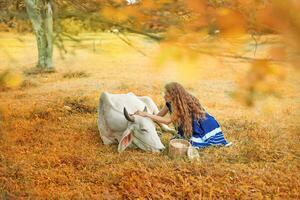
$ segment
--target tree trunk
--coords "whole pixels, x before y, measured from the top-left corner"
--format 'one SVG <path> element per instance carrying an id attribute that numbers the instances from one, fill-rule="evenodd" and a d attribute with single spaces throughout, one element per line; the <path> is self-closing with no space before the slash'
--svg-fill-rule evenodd
<path id="1" fill-rule="evenodd" d="M 37 67 L 44 70 L 53 70 L 53 64 L 52 60 L 53 50 L 53 43 L 52 39 L 53 37 L 53 24 L 52 7 L 50 2 L 46 0 L 25 0 L 25 2 L 27 13 L 31 21 L 36 36 L 38 51 L 38 62 Z"/>

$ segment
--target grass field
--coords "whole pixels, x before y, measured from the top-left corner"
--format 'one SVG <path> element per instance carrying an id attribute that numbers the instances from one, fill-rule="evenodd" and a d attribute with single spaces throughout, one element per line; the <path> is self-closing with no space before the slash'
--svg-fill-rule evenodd
<path id="1" fill-rule="evenodd" d="M 63 60 L 59 55 L 59 51 L 55 50 L 55 58 L 56 72 L 48 74 L 24 74 L 21 88 L 0 91 L 0 194 L 2 199 L 71 199 L 255 199 L 300 199 L 299 93 L 299 71 L 284 63 L 286 78 L 281 84 L 281 99 L 269 97 L 258 102 L 254 108 L 247 108 L 230 97 L 230 93 L 236 90 L 238 81 L 246 72 L 249 67 L 249 63 L 227 58 L 217 59 L 204 55 L 193 73 L 183 77 L 172 68 L 156 66 L 152 58 L 158 50 L 158 44 L 137 36 L 130 36 L 137 48 L 144 52 L 146 56 L 124 43 L 113 34 L 101 34 L 98 39 L 88 40 L 79 45 L 68 41 L 66 45 L 70 52 Z M 197 161 L 190 161 L 186 159 L 173 160 L 168 157 L 166 151 L 161 154 L 148 153 L 134 149 L 128 149 L 119 155 L 116 145 L 103 146 L 96 124 L 98 100 L 101 92 L 121 93 L 132 92 L 138 95 L 148 95 L 161 107 L 163 103 L 162 93 L 164 84 L 174 80 L 182 82 L 190 92 L 196 95 L 207 110 L 217 118 L 223 129 L 226 138 L 234 144 L 228 148 L 210 148 L 199 151 L 201 158 Z M 34 66 L 37 53 L 33 36 L 0 33 L 0 71 L 10 68 L 22 73 Z M 166 147 L 171 135 L 167 133 L 161 136 Z M 265 55 L 265 49 L 258 47 L 257 56 Z M 72 53 L 73 45 L 79 46 Z"/>

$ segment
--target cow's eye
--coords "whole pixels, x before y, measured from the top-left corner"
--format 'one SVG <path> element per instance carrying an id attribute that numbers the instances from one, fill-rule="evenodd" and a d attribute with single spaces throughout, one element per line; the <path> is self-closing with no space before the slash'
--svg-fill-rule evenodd
<path id="1" fill-rule="evenodd" d="M 141 129 L 142 132 L 148 132 L 147 129 Z"/>

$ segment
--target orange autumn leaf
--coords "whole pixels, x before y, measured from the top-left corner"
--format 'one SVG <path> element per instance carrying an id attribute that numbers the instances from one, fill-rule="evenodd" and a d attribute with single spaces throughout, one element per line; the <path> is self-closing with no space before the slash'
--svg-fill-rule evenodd
<path id="1" fill-rule="evenodd" d="M 159 2 L 152 0 L 144 0 L 142 1 L 141 2 L 141 7 L 144 9 L 155 9 L 160 7 L 160 2 Z"/>
<path id="2" fill-rule="evenodd" d="M 186 0 L 185 3 L 188 9 L 194 11 L 198 13 L 201 13 L 205 11 L 206 5 L 205 7 L 205 2 L 202 0 Z"/>
<path id="3" fill-rule="evenodd" d="M 286 55 L 287 53 L 285 48 L 283 47 L 274 47 L 269 50 L 269 54 L 272 59 L 280 60 L 284 60 L 285 59 L 287 55 Z"/>
<path id="4" fill-rule="evenodd" d="M 126 21 L 128 18 L 128 16 L 126 12 L 122 12 L 122 10 L 119 10 L 115 8 L 106 6 L 102 9 L 100 14 L 105 18 L 111 20 L 111 21 L 120 22 Z"/>
<path id="5" fill-rule="evenodd" d="M 238 36 L 246 33 L 245 22 L 243 16 L 239 13 L 230 9 L 224 8 L 218 8 L 216 12 L 216 21 L 218 28 L 219 26 L 221 36 L 228 37 L 236 35 Z"/>

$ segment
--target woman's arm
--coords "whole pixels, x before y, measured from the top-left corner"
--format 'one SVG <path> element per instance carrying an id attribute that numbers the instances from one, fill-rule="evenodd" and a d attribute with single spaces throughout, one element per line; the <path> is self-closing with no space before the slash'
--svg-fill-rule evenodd
<path id="1" fill-rule="evenodd" d="M 146 112 L 138 111 L 133 114 L 145 117 L 148 117 L 154 121 L 160 123 L 166 124 L 167 125 L 171 123 L 172 122 L 171 118 L 167 118 L 156 115 L 153 115 Z"/>
<path id="2" fill-rule="evenodd" d="M 168 107 L 165 105 L 159 112 L 158 114 L 157 112 L 157 116 L 161 116 L 161 117 L 165 116 L 168 112 Z"/>
<path id="3" fill-rule="evenodd" d="M 152 118 L 151 119 L 156 122 L 161 123 L 168 125 L 172 122 L 171 118 L 162 117 L 157 115 L 153 115 L 148 113 L 147 112 L 146 117 Z"/>

